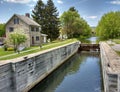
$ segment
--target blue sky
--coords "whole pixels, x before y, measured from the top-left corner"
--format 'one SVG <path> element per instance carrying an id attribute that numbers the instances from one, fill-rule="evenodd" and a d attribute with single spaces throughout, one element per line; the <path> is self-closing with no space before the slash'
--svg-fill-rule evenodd
<path id="1" fill-rule="evenodd" d="M 99 23 L 98 22 L 103 14 L 111 11 L 120 11 L 120 0 L 53 0 L 53 1 L 59 12 L 59 16 L 60 15 L 65 11 L 66 11 L 72 6 L 74 6 L 78 11 L 81 17 L 82 17 L 87 21 L 90 26 L 95 26 Z M 37 0 L 0 0 L 0 23 L 6 23 L 12 15 L 16 13 L 17 14 L 24 15 L 26 13 L 30 13 L 31 15 L 32 8 L 33 10 L 35 5 L 36 5 Z M 48 0 L 43 0 L 44 3 L 48 2 L 46 1 Z"/>

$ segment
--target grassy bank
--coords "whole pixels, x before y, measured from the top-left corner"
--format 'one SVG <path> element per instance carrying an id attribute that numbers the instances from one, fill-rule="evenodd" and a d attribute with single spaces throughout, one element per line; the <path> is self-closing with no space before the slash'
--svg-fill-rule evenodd
<path id="1" fill-rule="evenodd" d="M 69 43 L 79 41 L 76 39 L 67 39 L 69 40 L 59 41 L 54 41 L 50 43 L 43 45 L 41 49 L 39 46 L 27 48 L 23 51 L 22 50 L 19 54 L 14 52 L 15 51 L 4 51 L 3 48 L 0 48 L 0 60 L 5 60 L 12 59 L 18 57 L 23 56 L 34 53 L 41 51 L 46 50 L 60 46 L 64 45 Z"/>
<path id="2" fill-rule="evenodd" d="M 113 39 L 112 41 L 116 43 L 116 44 L 120 44 L 120 39 Z"/>
<path id="3" fill-rule="evenodd" d="M 119 56 L 120 56 L 120 51 L 116 51 Z"/>

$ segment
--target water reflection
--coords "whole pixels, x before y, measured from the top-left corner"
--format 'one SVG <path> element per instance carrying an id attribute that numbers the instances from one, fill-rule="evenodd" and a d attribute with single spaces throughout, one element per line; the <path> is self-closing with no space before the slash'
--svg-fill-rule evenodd
<path id="1" fill-rule="evenodd" d="M 54 72 L 45 79 L 35 87 L 31 90 L 29 91 L 32 92 L 101 92 L 101 81 L 100 68 L 99 61 L 100 63 L 99 53 L 93 52 L 81 52 L 83 53 L 78 53 L 73 56 L 65 63 Z"/>
<path id="2" fill-rule="evenodd" d="M 90 37 L 88 40 L 91 42 L 89 43 L 95 44 L 98 38 L 99 37 Z"/>

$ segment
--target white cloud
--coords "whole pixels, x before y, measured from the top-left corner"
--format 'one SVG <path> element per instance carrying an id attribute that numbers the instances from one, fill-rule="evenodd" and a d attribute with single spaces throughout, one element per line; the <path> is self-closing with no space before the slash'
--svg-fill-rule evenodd
<path id="1" fill-rule="evenodd" d="M 28 10 L 31 12 L 32 12 L 33 9 Z"/>
<path id="2" fill-rule="evenodd" d="M 37 2 L 37 0 L 3 0 L 6 2 L 15 3 L 19 3 L 24 4 L 32 2 Z"/>
<path id="3" fill-rule="evenodd" d="M 14 3 L 23 3 L 21 4 L 29 3 L 31 1 L 29 0 L 5 0 L 3 1 Z"/>
<path id="4" fill-rule="evenodd" d="M 71 6 L 74 6 L 78 4 L 84 3 L 85 2 L 89 0 L 79 0 L 79 1 L 72 4 Z"/>
<path id="5" fill-rule="evenodd" d="M 35 5 L 36 4 L 26 4 L 30 7 L 33 8 Z"/>
<path id="6" fill-rule="evenodd" d="M 63 1 L 61 0 L 57 0 L 57 3 L 62 4 L 63 4 Z"/>
<path id="7" fill-rule="evenodd" d="M 87 16 L 86 18 L 92 19 L 96 19 L 98 17 L 96 16 Z"/>
<path id="8" fill-rule="evenodd" d="M 16 3 L 27 4 L 31 3 L 35 3 L 39 0 L 3 0 L 3 1 L 12 3 Z M 47 0 L 42 0 L 43 2 L 47 2 Z M 57 1 L 61 1 L 61 2 L 63 1 L 59 0 Z"/>
<path id="9" fill-rule="evenodd" d="M 110 2 L 111 4 L 120 5 L 120 0 L 114 0 Z"/>
<path id="10" fill-rule="evenodd" d="M 30 0 L 36 2 L 39 0 Z"/>

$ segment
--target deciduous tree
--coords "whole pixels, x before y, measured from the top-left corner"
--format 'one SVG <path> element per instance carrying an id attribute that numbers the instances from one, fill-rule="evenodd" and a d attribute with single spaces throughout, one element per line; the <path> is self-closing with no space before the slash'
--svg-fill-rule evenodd
<path id="1" fill-rule="evenodd" d="M 4 36 L 5 34 L 5 24 L 0 24 L 0 37 Z"/>
<path id="2" fill-rule="evenodd" d="M 105 39 L 109 39 L 116 38 L 120 37 L 120 12 L 119 11 L 117 12 L 110 12 L 106 14 L 104 14 L 98 24 L 97 29 L 96 27 L 97 34 L 100 38 Z"/>
<path id="3" fill-rule="evenodd" d="M 14 32 L 10 34 L 10 39 L 12 43 L 14 46 L 14 50 L 19 52 L 18 47 L 19 49 L 20 44 L 24 43 L 27 39 L 25 35 L 23 34 L 21 34 L 17 32 Z"/>
<path id="4" fill-rule="evenodd" d="M 67 34 L 68 38 L 77 37 L 79 37 L 81 35 L 85 36 L 89 36 L 90 34 L 91 29 L 90 28 L 86 21 L 82 18 L 80 16 L 78 13 L 78 11 L 73 7 L 72 6 L 69 10 L 64 12 L 60 18 L 61 24 L 61 28 L 60 26 L 61 30 L 61 31 L 65 31 L 61 33 L 63 33 Z"/>

